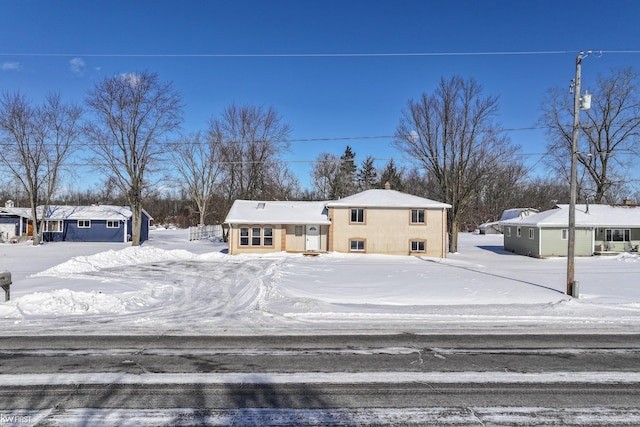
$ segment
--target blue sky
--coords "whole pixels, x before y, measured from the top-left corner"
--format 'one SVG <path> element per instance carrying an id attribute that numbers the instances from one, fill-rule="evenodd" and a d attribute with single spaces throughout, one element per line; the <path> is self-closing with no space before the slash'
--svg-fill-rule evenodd
<path id="1" fill-rule="evenodd" d="M 391 146 L 392 137 L 406 102 L 432 90 L 440 78 L 458 75 L 481 82 L 486 94 L 500 97 L 500 123 L 509 130 L 536 127 L 545 91 L 551 87 L 568 87 L 575 71 L 575 58 L 580 50 L 605 51 L 601 56 L 588 57 L 583 64 L 583 89 L 611 68 L 632 66 L 640 71 L 640 2 L 636 0 L 599 1 L 525 0 L 448 1 L 370 0 L 175 1 L 67 0 L 0 0 L 0 92 L 19 90 L 38 103 L 47 93 L 59 92 L 65 100 L 81 102 L 92 85 L 111 75 L 145 70 L 158 73 L 161 79 L 171 81 L 183 96 L 185 107 L 184 132 L 206 129 L 206 121 L 232 103 L 274 106 L 293 129 L 291 151 L 285 156 L 305 187 L 309 181 L 310 163 L 321 151 L 342 154 L 348 143 L 356 153 L 358 162 L 371 154 L 382 167 L 388 158 L 404 156 Z M 539 130 L 510 131 L 512 141 L 522 146 L 527 164 L 535 164 L 545 150 L 545 134 Z M 414 54 L 420 53 L 457 55 L 357 56 L 278 56 L 274 55 L 367 54 Z M 478 55 L 489 52 L 550 52 L 543 54 Z"/>

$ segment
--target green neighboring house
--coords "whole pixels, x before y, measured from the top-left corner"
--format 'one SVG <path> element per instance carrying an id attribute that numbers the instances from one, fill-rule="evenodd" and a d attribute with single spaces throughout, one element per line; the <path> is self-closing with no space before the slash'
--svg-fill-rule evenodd
<path id="1" fill-rule="evenodd" d="M 640 206 L 627 203 L 623 205 L 576 205 L 575 248 L 575 256 L 591 256 L 595 254 L 630 252 L 637 252 L 640 244 Z M 568 227 L 569 205 L 556 205 L 553 209 L 525 217 L 500 222 L 504 233 L 504 249 L 515 253 L 539 258 L 550 257 L 567 256 L 568 248 Z"/>

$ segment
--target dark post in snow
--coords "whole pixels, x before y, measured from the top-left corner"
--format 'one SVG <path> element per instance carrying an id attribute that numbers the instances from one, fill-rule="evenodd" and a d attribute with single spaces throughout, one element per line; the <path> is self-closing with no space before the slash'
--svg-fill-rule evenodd
<path id="1" fill-rule="evenodd" d="M 572 143 L 571 154 L 570 189 L 570 197 L 568 227 L 567 279 L 566 295 L 577 296 L 577 289 L 574 289 L 575 282 L 574 273 L 575 245 L 575 208 L 577 196 L 577 165 L 578 147 L 579 125 L 579 114 L 581 109 L 590 109 L 590 95 L 586 94 L 583 99 L 580 94 L 581 88 L 581 64 L 584 52 L 580 52 L 576 59 L 576 72 L 574 81 L 572 87 L 574 98 L 573 121 Z M 588 51 L 586 57 L 592 52 Z"/>
<path id="2" fill-rule="evenodd" d="M 5 292 L 5 301 L 9 301 L 10 299 L 10 285 L 12 284 L 11 277 L 11 273 L 7 271 L 3 271 L 5 272 L 0 272 L 0 284 L 2 288 Z"/>

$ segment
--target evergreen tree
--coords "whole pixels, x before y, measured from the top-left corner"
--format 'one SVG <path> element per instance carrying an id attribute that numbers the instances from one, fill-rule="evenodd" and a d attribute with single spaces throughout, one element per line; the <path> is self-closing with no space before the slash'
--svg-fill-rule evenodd
<path id="1" fill-rule="evenodd" d="M 387 163 L 383 169 L 380 174 L 380 188 L 385 188 L 385 184 L 388 182 L 393 190 L 404 192 L 405 191 L 403 179 L 402 172 L 398 170 L 394 161 L 391 158 Z"/>
<path id="2" fill-rule="evenodd" d="M 340 163 L 338 172 L 333 186 L 331 190 L 331 199 L 339 199 L 355 193 L 356 189 L 356 176 L 357 168 L 354 159 L 355 159 L 355 155 L 350 146 L 347 146 L 344 153 L 340 158 Z"/>
<path id="3" fill-rule="evenodd" d="M 368 156 L 363 162 L 357 174 L 357 182 L 359 191 L 363 191 L 371 189 L 375 187 L 378 182 L 377 180 L 378 176 L 374 164 L 374 159 L 372 156 Z"/>

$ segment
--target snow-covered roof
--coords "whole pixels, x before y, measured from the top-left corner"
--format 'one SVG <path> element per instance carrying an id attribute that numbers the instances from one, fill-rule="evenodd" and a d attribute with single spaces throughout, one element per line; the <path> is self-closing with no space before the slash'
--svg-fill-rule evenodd
<path id="1" fill-rule="evenodd" d="M 236 200 L 233 204 L 225 220 L 225 223 L 234 224 L 330 224 L 326 207 L 326 202 L 322 201 L 260 201 Z"/>
<path id="2" fill-rule="evenodd" d="M 520 217 L 521 215 L 524 216 L 540 212 L 536 209 L 530 208 L 513 208 L 511 209 L 504 210 L 499 221 L 502 221 Z"/>
<path id="3" fill-rule="evenodd" d="M 326 202 L 327 207 L 374 207 L 421 208 L 451 208 L 451 205 L 421 197 L 408 194 L 393 190 L 381 189 L 372 189 L 355 194 L 335 201 Z"/>
<path id="4" fill-rule="evenodd" d="M 486 229 L 489 227 L 494 227 L 500 225 L 501 222 L 512 219 L 532 215 L 539 212 L 537 209 L 531 208 L 511 208 L 503 211 L 501 218 L 497 221 L 493 221 L 481 224 L 477 227 L 481 230 Z"/>
<path id="5" fill-rule="evenodd" d="M 0 207 L 0 214 L 11 215 L 13 215 L 25 218 L 31 218 L 31 213 L 30 208 L 14 207 Z"/>
<path id="6" fill-rule="evenodd" d="M 66 205 L 53 205 L 48 207 L 46 218 L 54 220 L 62 220 L 66 219 L 73 220 L 124 220 L 128 219 L 133 215 L 130 206 L 102 205 L 76 206 Z M 0 207 L 0 214 L 17 215 L 25 218 L 32 219 L 32 213 L 30 208 L 12 207 Z M 42 212 L 43 206 L 37 206 L 37 214 L 39 218 Z M 154 219 L 144 210 L 143 211 L 150 219 Z"/>
<path id="7" fill-rule="evenodd" d="M 618 206 L 595 204 L 585 205 L 579 203 L 576 207 L 576 226 L 587 227 L 626 227 L 633 228 L 640 227 L 640 207 L 636 206 Z M 569 204 L 557 205 L 556 208 L 522 218 L 518 218 L 502 221 L 501 224 L 506 225 L 533 226 L 564 227 L 568 226 Z"/>
<path id="8" fill-rule="evenodd" d="M 66 219 L 73 220 L 127 220 L 132 216 L 132 212 L 130 206 L 102 205 L 78 206 L 55 205 L 49 207 L 46 215 L 47 219 L 60 220 Z"/>

